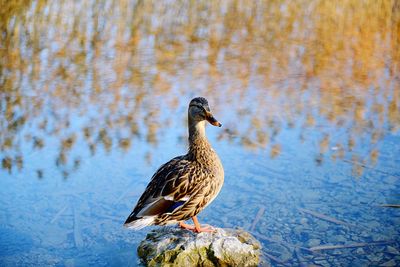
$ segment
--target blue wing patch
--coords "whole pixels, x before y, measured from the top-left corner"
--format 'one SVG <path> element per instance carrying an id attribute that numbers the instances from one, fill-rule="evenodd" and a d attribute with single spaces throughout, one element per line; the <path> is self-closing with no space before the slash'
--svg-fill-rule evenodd
<path id="1" fill-rule="evenodd" d="M 176 201 L 178 202 L 174 202 L 166 211 L 168 213 L 172 212 L 177 208 L 181 206 L 185 203 L 187 202 L 185 201 Z"/>

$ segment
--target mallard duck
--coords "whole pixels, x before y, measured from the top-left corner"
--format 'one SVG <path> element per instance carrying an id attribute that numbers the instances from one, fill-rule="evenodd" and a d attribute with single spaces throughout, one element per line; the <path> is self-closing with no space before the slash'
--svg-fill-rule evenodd
<path id="1" fill-rule="evenodd" d="M 215 119 L 210 110 L 207 99 L 201 97 L 196 97 L 190 101 L 188 112 L 189 146 L 188 153 L 174 158 L 161 166 L 152 177 L 150 182 L 131 213 L 123 225 L 133 229 L 140 229 L 146 226 L 153 225 L 164 225 L 178 223 L 181 228 L 187 229 L 196 232 L 213 232 L 213 227 L 201 227 L 196 216 L 201 211 L 215 199 L 222 187 L 224 180 L 224 171 L 220 159 L 207 140 L 205 132 L 206 121 L 215 126 L 221 127 L 222 125 Z M 191 218 L 195 225 L 190 225 L 183 222 Z"/>

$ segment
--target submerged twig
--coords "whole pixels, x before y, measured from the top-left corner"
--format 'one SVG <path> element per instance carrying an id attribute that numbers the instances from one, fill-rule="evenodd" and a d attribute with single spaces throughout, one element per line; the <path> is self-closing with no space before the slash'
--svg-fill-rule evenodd
<path id="1" fill-rule="evenodd" d="M 124 188 L 126 188 L 120 196 L 115 200 L 114 204 L 117 204 L 121 202 L 125 197 L 130 196 L 135 196 L 139 194 L 138 190 L 135 185 L 135 182 L 132 182 L 125 186 Z M 132 188 L 136 188 L 137 189 L 132 189 Z"/>
<path id="2" fill-rule="evenodd" d="M 400 208 L 400 204 L 382 204 L 379 206 L 384 207 L 399 208 Z"/>
<path id="3" fill-rule="evenodd" d="M 310 253 L 312 253 L 315 251 L 312 251 L 308 248 L 292 244 L 282 241 L 281 241 L 274 239 L 268 237 L 261 234 L 255 233 L 253 234 L 258 237 L 260 237 L 259 238 L 272 243 L 276 243 L 289 248 L 295 248 L 306 251 Z"/>
<path id="4" fill-rule="evenodd" d="M 57 213 L 50 222 L 52 224 L 63 214 L 68 207 L 68 205 L 66 205 L 58 212 Z"/>
<path id="5" fill-rule="evenodd" d="M 121 219 L 122 220 L 120 217 L 104 214 L 98 214 L 98 217 L 102 217 L 102 218 L 111 220 L 120 222 L 122 223 Z"/>
<path id="6" fill-rule="evenodd" d="M 118 197 L 114 203 L 114 204 L 118 204 L 123 198 L 125 198 L 128 193 L 132 191 L 132 189 L 129 185 L 126 190 Z"/>
<path id="7" fill-rule="evenodd" d="M 81 191 L 70 191 L 56 192 L 50 193 L 58 196 L 60 196 L 75 197 L 80 199 L 84 199 L 85 198 L 81 195 L 89 192 L 87 190 Z"/>
<path id="8" fill-rule="evenodd" d="M 341 225 L 350 226 L 355 227 L 356 225 L 342 221 L 326 215 L 313 211 L 302 208 L 299 208 L 299 211 L 313 216 L 320 219 L 333 223 Z"/>
<path id="9" fill-rule="evenodd" d="M 377 246 L 385 245 L 395 242 L 393 241 L 375 241 L 377 242 L 361 243 L 346 244 L 340 245 L 324 245 L 312 247 L 309 249 L 312 251 L 317 251 L 328 250 L 339 249 L 354 248 L 358 247 Z"/>
<path id="10" fill-rule="evenodd" d="M 301 255 L 299 255 L 298 251 L 300 250 L 298 249 L 294 249 L 294 252 L 293 253 L 298 262 L 300 267 L 308 266 L 304 264 L 306 261 L 307 263 L 307 261 L 303 259 Z"/>
<path id="11" fill-rule="evenodd" d="M 255 228 L 257 223 L 258 223 L 265 211 L 265 207 L 261 207 L 257 213 L 250 228 L 250 231 L 254 231 Z"/>
<path id="12" fill-rule="evenodd" d="M 363 163 L 356 161 L 349 160 L 345 159 L 343 159 L 343 161 L 348 163 L 358 165 L 366 169 L 368 169 L 387 175 L 393 177 L 399 178 L 399 176 L 385 171 L 383 171 L 367 165 Z"/>
<path id="13" fill-rule="evenodd" d="M 264 252 L 263 255 L 279 264 L 286 266 L 288 266 L 288 264 L 287 264 L 283 261 L 276 257 L 268 253 Z"/>
<path id="14" fill-rule="evenodd" d="M 75 207 L 73 207 L 74 223 L 74 239 L 76 247 L 80 248 L 81 247 L 82 247 L 84 243 L 82 237 L 81 232 L 80 221 L 78 217 L 79 216 L 77 212 Z"/>

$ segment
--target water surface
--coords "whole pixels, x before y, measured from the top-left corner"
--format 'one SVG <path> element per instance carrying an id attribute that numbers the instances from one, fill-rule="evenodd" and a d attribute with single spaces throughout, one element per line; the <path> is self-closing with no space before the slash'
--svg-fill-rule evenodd
<path id="1" fill-rule="evenodd" d="M 122 225 L 155 170 L 170 158 L 185 153 L 187 144 L 186 113 L 189 100 L 197 95 L 206 97 L 215 116 L 225 127 L 219 128 L 208 126 L 207 133 L 225 168 L 225 184 L 217 199 L 198 216 L 201 222 L 221 227 L 240 227 L 250 231 L 262 242 L 265 261 L 273 266 L 314 264 L 324 266 L 400 265 L 400 211 L 383 205 L 400 205 L 400 6 L 397 1 L 280 1 L 251 2 L 234 1 L 159 2 L 141 1 L 7 1 L 0 10 L 0 189 L 0 265 L 54 265 L 58 266 L 105 265 L 137 265 L 136 247 L 149 229 L 136 232 L 123 229 Z"/>

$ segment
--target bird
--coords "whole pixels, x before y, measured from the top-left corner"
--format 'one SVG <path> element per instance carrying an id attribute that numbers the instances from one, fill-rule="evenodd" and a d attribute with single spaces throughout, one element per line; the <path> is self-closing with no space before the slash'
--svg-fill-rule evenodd
<path id="1" fill-rule="evenodd" d="M 202 227 L 195 216 L 214 200 L 222 188 L 224 181 L 224 170 L 220 158 L 212 147 L 207 138 L 205 130 L 207 122 L 214 126 L 222 127 L 222 124 L 216 120 L 210 110 L 207 99 L 203 97 L 196 97 L 191 100 L 188 107 L 188 150 L 187 154 L 175 157 L 164 164 L 155 172 L 145 190 L 139 199 L 136 205 L 124 223 L 125 227 L 137 230 L 152 225 L 168 225 L 178 223 L 179 227 L 198 233 L 203 232 L 213 232 L 216 230 L 211 226 Z M 184 222 L 191 218 L 193 220 L 194 226 Z"/>

